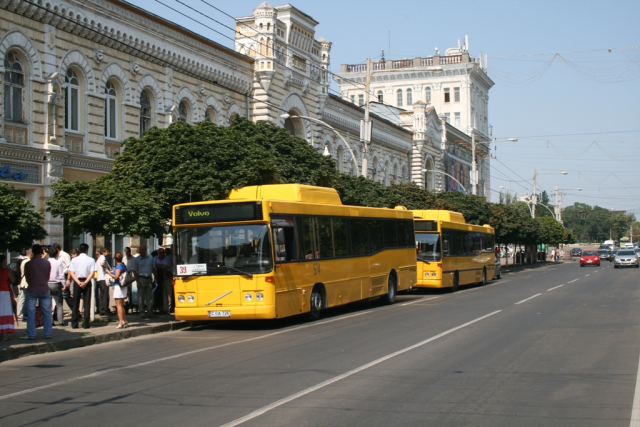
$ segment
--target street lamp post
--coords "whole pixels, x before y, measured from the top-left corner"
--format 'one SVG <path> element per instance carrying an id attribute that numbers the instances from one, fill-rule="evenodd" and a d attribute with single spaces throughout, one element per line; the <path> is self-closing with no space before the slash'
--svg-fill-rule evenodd
<path id="1" fill-rule="evenodd" d="M 358 175 L 358 167 L 357 160 L 353 152 L 348 143 L 340 133 L 334 128 L 330 125 L 323 121 L 318 119 L 306 116 L 298 115 L 292 115 L 285 113 L 279 116 L 286 120 L 287 118 L 296 117 L 309 120 L 320 124 L 327 127 L 335 132 L 339 138 L 343 141 L 346 147 L 349 151 L 352 157 L 354 164 L 356 176 Z M 327 146 L 325 147 L 325 156 L 328 152 Z M 338 161 L 342 161 L 339 158 Z"/>
<path id="2" fill-rule="evenodd" d="M 538 173 L 536 168 L 534 168 L 533 187 L 533 216 L 535 219 L 535 207 L 537 203 L 537 192 L 536 194 L 537 186 L 537 177 Z M 566 175 L 569 173 L 565 171 L 560 172 L 542 173 L 539 175 L 559 174 Z"/>
<path id="3" fill-rule="evenodd" d="M 465 195 L 467 192 L 463 185 L 454 177 L 451 175 L 447 173 L 439 171 L 431 171 L 435 173 L 441 173 L 439 174 L 445 175 L 451 178 L 452 179 L 463 189 Z M 421 169 L 421 172 L 424 173 L 428 172 L 430 170 L 426 169 Z"/>

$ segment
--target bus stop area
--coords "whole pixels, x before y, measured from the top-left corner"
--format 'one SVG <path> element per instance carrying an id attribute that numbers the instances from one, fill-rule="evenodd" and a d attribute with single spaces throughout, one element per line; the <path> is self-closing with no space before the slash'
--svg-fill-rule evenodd
<path id="1" fill-rule="evenodd" d="M 129 326 L 123 329 L 117 329 L 117 317 L 113 316 L 109 319 L 105 317 L 95 319 L 91 324 L 91 329 L 73 329 L 69 326 L 54 326 L 51 339 L 44 339 L 42 327 L 38 328 L 35 340 L 24 340 L 19 337 L 27 336 L 26 323 L 21 321 L 16 327 L 15 333 L 9 341 L 0 341 L 0 362 L 16 359 L 25 356 L 65 350 L 147 335 L 183 329 L 189 327 L 189 321 L 176 321 L 173 315 L 166 314 L 142 320 L 139 316 L 129 314 L 127 318 Z"/>

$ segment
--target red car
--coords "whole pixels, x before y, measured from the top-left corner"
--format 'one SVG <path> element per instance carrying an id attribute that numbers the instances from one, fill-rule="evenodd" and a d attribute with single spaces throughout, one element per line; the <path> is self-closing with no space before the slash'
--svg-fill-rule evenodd
<path id="1" fill-rule="evenodd" d="M 586 265 L 593 265 L 600 266 L 600 258 L 597 250 L 587 250 L 582 252 L 580 259 L 580 266 L 583 267 Z"/>

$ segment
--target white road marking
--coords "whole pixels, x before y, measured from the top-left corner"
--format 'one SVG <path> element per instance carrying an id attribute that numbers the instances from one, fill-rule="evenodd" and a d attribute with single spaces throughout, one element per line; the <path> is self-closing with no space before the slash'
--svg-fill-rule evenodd
<path id="1" fill-rule="evenodd" d="M 589 277 L 590 275 L 591 274 L 586 274 L 585 277 Z"/>
<path id="2" fill-rule="evenodd" d="M 569 284 L 577 281 L 578 280 L 580 279 L 575 279 L 566 283 Z"/>
<path id="3" fill-rule="evenodd" d="M 523 303 L 536 297 L 541 295 L 540 293 L 525 299 L 516 303 L 513 304 L 516 305 Z"/>
<path id="4" fill-rule="evenodd" d="M 565 285 L 563 284 L 560 285 L 549 289 L 546 291 L 551 291 L 559 288 Z"/>
<path id="5" fill-rule="evenodd" d="M 426 299 L 421 298 L 415 301 L 410 302 L 398 305 L 401 306 L 405 306 L 415 304 L 421 302 L 432 300 L 440 297 L 437 296 L 435 297 L 434 297 Z"/>
<path id="6" fill-rule="evenodd" d="M 634 397 L 633 401 L 632 412 L 630 422 L 630 427 L 640 427 L 640 361 L 639 361 L 637 374 L 636 379 L 636 383 Z"/>
<path id="7" fill-rule="evenodd" d="M 418 343 L 392 353 L 349 371 L 291 395 L 258 409 L 245 416 L 232 421 L 221 426 L 222 427 L 233 427 L 258 417 L 263 414 L 269 411 L 301 397 L 344 379 L 407 352 L 420 347 L 463 328 L 501 312 L 503 310 L 498 310 L 448 330 Z"/>
<path id="8" fill-rule="evenodd" d="M 0 396 L 0 400 L 3 400 L 22 395 L 67 384 L 81 380 L 100 376 L 108 373 L 115 372 L 127 369 L 132 369 L 153 364 L 183 357 L 230 346 L 268 338 L 289 332 L 327 324 L 341 320 L 355 317 L 371 313 L 376 310 L 368 310 L 362 312 L 321 322 L 311 323 L 292 328 L 242 340 L 236 341 L 200 349 L 165 357 L 127 366 L 114 368 L 93 372 L 93 373 L 57 382 Z"/>

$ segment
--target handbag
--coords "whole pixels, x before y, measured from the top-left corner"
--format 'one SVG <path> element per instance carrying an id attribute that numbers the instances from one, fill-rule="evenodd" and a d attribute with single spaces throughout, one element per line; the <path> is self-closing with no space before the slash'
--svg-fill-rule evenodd
<path id="1" fill-rule="evenodd" d="M 128 286 L 135 281 L 135 277 L 132 272 L 128 270 L 126 266 L 123 265 L 125 264 L 121 264 L 124 268 L 124 269 L 121 274 L 118 281 L 119 281 L 121 287 L 126 287 Z"/>

